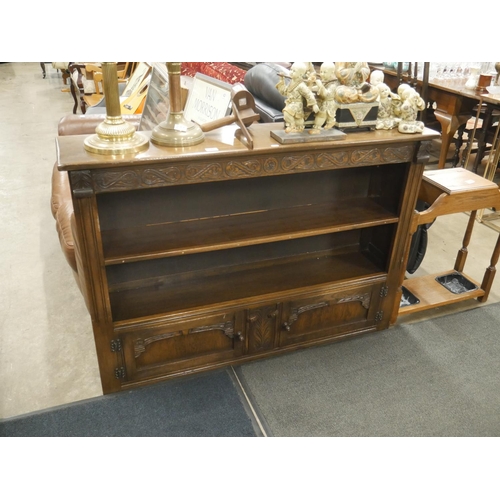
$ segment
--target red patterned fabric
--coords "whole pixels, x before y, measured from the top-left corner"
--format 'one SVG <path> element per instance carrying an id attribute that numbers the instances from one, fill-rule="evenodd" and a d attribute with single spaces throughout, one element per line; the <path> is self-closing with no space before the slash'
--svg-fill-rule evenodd
<path id="1" fill-rule="evenodd" d="M 187 76 L 194 77 L 197 73 L 201 73 L 216 79 L 222 81 L 232 84 L 243 83 L 246 72 L 242 69 L 230 64 L 226 62 L 183 62 L 181 65 L 181 74 Z"/>
<path id="2" fill-rule="evenodd" d="M 181 65 L 181 74 L 186 76 L 193 77 L 195 76 L 197 72 L 202 72 L 202 66 L 206 63 L 196 62 L 182 62 Z"/>

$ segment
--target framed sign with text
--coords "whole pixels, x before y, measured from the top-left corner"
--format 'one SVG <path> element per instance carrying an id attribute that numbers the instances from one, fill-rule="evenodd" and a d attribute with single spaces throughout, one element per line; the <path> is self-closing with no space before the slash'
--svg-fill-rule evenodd
<path id="1" fill-rule="evenodd" d="M 184 117 L 201 125 L 221 118 L 231 113 L 231 95 L 232 85 L 200 73 L 196 73 L 192 87 L 189 94 L 184 111 Z"/>

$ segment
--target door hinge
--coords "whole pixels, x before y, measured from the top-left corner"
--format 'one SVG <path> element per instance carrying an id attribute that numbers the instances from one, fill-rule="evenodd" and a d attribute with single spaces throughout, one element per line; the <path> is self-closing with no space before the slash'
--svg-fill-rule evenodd
<path id="1" fill-rule="evenodd" d="M 126 375 L 124 367 L 119 367 L 115 369 L 115 377 L 118 379 L 124 379 Z"/>
<path id="2" fill-rule="evenodd" d="M 383 311 L 380 311 L 376 313 L 375 317 L 375 321 L 378 322 L 382 320 L 384 313 Z"/>
<path id="3" fill-rule="evenodd" d="M 388 287 L 387 285 L 383 285 L 381 288 L 380 293 L 380 297 L 386 297 L 388 294 Z"/>
<path id="4" fill-rule="evenodd" d="M 122 349 L 122 343 L 121 339 L 112 339 L 110 343 L 112 353 L 113 352 L 120 352 Z"/>

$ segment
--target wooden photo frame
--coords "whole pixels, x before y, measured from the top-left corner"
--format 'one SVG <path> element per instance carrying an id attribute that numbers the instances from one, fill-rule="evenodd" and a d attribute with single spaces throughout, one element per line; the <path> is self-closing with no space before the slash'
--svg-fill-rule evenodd
<path id="1" fill-rule="evenodd" d="M 229 115 L 231 112 L 231 95 L 232 85 L 200 73 L 196 73 L 186 104 L 184 111 L 184 117 L 199 124 L 205 124 Z"/>
<path id="2" fill-rule="evenodd" d="M 166 119 L 169 109 L 169 87 L 168 72 L 164 63 L 154 63 L 152 69 L 148 92 L 143 110 L 139 127 L 139 131 L 153 130 L 157 125 Z"/>
<path id="3" fill-rule="evenodd" d="M 139 62 L 135 68 L 124 89 L 120 97 L 120 102 L 128 98 L 132 95 L 151 72 L 151 64 L 144 62 Z"/>

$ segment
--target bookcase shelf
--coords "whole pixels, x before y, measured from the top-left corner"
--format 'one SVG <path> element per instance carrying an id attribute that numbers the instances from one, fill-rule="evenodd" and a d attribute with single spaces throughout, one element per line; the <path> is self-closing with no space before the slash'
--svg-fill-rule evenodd
<path id="1" fill-rule="evenodd" d="M 348 248 L 337 254 L 319 252 L 301 255 L 296 257 L 271 259 L 245 265 L 234 265 L 201 270 L 197 272 L 175 274 L 155 278 L 154 282 L 132 283 L 122 287 L 110 288 L 110 298 L 114 321 L 122 321 L 189 310 L 216 304 L 227 305 L 232 301 L 265 300 L 273 295 L 289 291 L 298 291 L 320 285 L 329 285 L 335 282 L 366 278 L 384 274 L 382 270 L 356 248 Z"/>
<path id="2" fill-rule="evenodd" d="M 123 228 L 101 231 L 106 265 L 197 253 L 293 239 L 373 226 L 395 223 L 399 218 L 370 199 L 366 198 L 320 204 L 315 204 L 270 210 L 261 210 L 256 212 L 231 214 L 190 220 L 160 223 L 127 229 Z"/>

